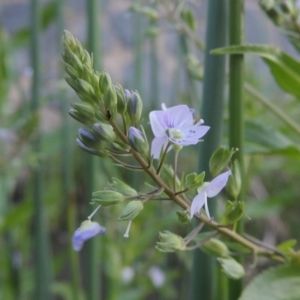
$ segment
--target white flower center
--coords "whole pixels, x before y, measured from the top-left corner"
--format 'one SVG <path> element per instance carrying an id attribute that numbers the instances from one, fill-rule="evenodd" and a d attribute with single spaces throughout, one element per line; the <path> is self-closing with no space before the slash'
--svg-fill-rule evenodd
<path id="1" fill-rule="evenodd" d="M 181 140 L 183 137 L 181 130 L 174 128 L 172 128 L 168 130 L 167 135 L 172 138 L 177 140 Z"/>

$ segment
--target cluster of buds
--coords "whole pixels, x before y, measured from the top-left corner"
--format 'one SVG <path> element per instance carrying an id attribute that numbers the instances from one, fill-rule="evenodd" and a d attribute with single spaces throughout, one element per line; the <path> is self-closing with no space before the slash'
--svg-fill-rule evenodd
<path id="1" fill-rule="evenodd" d="M 285 33 L 288 37 L 294 46 L 300 51 L 299 35 L 300 37 L 300 4 L 298 0 L 260 0 L 260 5 L 261 7 L 276 26 L 277 26 L 284 30 Z"/>

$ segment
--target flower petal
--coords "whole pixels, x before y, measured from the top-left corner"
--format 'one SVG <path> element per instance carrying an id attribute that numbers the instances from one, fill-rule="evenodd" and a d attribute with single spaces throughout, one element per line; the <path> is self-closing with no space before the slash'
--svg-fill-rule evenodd
<path id="1" fill-rule="evenodd" d="M 200 192 L 193 200 L 193 201 L 190 208 L 190 217 L 192 218 L 196 213 L 200 213 L 201 208 L 202 208 L 205 203 L 206 199 L 206 193 L 204 192 Z"/>
<path id="2" fill-rule="evenodd" d="M 101 235 L 105 233 L 106 229 L 100 225 L 96 222 L 93 222 L 89 220 L 87 220 L 82 223 L 81 227 L 77 229 L 74 233 L 72 240 L 73 244 L 73 249 L 76 251 L 80 251 L 82 248 L 85 241 L 97 235 Z"/>
<path id="3" fill-rule="evenodd" d="M 183 130 L 182 131 L 183 135 L 184 133 L 185 138 L 189 138 L 198 139 L 198 140 L 206 134 L 210 128 L 209 126 L 202 126 L 199 124 L 200 125 L 195 125 L 187 129 Z"/>
<path id="4" fill-rule="evenodd" d="M 186 105 L 179 105 L 168 108 L 165 112 L 166 116 L 165 121 L 168 128 L 180 128 L 180 127 L 181 122 L 183 127 L 187 125 L 183 125 L 192 121 L 191 126 L 193 123 L 193 116 L 188 106 Z"/>
<path id="5" fill-rule="evenodd" d="M 228 180 L 228 178 L 231 174 L 231 173 L 230 169 L 229 171 L 223 173 L 214 178 L 206 188 L 206 192 L 208 197 L 214 197 L 218 194 L 219 194 L 221 190 L 225 187 Z"/>
<path id="6" fill-rule="evenodd" d="M 164 120 L 165 111 L 151 111 L 149 115 L 151 127 L 154 135 L 155 137 L 159 137 L 164 136 L 166 131 L 168 128 Z"/>
<path id="7" fill-rule="evenodd" d="M 159 158 L 162 148 L 165 149 L 169 141 L 167 135 L 166 135 L 162 137 L 155 137 L 152 142 L 151 147 L 151 156 L 155 157 L 153 158 L 155 159 L 159 159 Z M 171 147 L 170 147 L 168 151 L 172 150 L 171 149 Z"/>

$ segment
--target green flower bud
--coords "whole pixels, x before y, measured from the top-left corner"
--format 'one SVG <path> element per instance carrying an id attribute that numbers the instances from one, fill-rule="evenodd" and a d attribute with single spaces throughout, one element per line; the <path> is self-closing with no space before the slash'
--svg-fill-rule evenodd
<path id="1" fill-rule="evenodd" d="M 110 184 L 111 188 L 115 190 L 125 196 L 129 196 L 131 197 L 137 195 L 137 194 L 136 190 L 132 189 L 131 187 L 120 180 L 116 178 L 112 178 L 112 181 L 114 181 Z"/>
<path id="2" fill-rule="evenodd" d="M 72 34 L 69 31 L 65 30 L 64 30 L 62 38 L 62 43 L 64 47 L 74 47 L 74 46 L 76 43 L 76 41 Z"/>
<path id="3" fill-rule="evenodd" d="M 220 146 L 211 156 L 209 164 L 210 172 L 213 178 L 217 176 L 228 164 L 230 161 L 232 156 L 235 152 L 237 150 L 231 149 L 230 151 L 227 147 L 221 146 Z"/>
<path id="4" fill-rule="evenodd" d="M 105 106 L 109 115 L 106 116 L 108 120 L 114 117 L 117 107 L 117 95 L 114 87 L 113 86 L 109 86 L 111 87 L 108 87 L 104 96 L 104 100 Z"/>
<path id="5" fill-rule="evenodd" d="M 105 71 L 101 73 L 99 79 L 99 85 L 100 91 L 103 93 L 101 94 L 105 94 L 108 88 L 112 86 L 112 83 L 111 78 L 107 71 Z"/>
<path id="6" fill-rule="evenodd" d="M 116 140 L 116 135 L 111 125 L 103 123 L 97 123 L 93 125 L 93 132 L 98 139 L 101 140 L 109 142 L 112 142 Z"/>
<path id="7" fill-rule="evenodd" d="M 68 75 L 66 75 L 65 78 L 66 82 L 73 88 L 76 93 L 78 93 L 78 91 L 76 79 L 74 79 Z"/>
<path id="8" fill-rule="evenodd" d="M 80 72 L 79 72 L 74 68 L 70 65 L 66 63 L 63 62 L 63 66 L 66 72 L 71 78 L 75 78 L 75 79 L 79 77 L 80 76 Z"/>
<path id="9" fill-rule="evenodd" d="M 128 131 L 128 138 L 131 145 L 133 149 L 134 149 L 138 152 L 143 156 L 148 156 L 149 150 L 149 145 L 143 129 L 143 133 L 135 127 L 131 126 Z"/>
<path id="10" fill-rule="evenodd" d="M 228 255 L 229 253 L 229 251 L 226 245 L 221 241 L 217 239 L 213 238 L 210 239 L 210 240 L 201 246 L 201 250 L 206 253 L 213 256 L 219 257 L 223 257 Z"/>
<path id="11" fill-rule="evenodd" d="M 128 104 L 127 109 L 130 119 L 133 125 L 136 125 L 139 120 L 141 116 L 143 105 L 140 95 L 139 96 L 138 92 L 133 92 L 128 100 Z"/>
<path id="12" fill-rule="evenodd" d="M 242 187 L 242 183 L 241 174 L 240 168 L 238 160 L 234 160 L 231 171 L 232 171 L 232 175 L 229 177 L 228 182 L 226 188 L 229 194 L 235 199 L 237 199 L 240 193 Z"/>
<path id="13" fill-rule="evenodd" d="M 233 202 L 229 201 L 228 201 L 226 205 L 225 215 L 226 219 L 229 223 L 233 223 L 237 221 L 243 216 L 244 212 L 244 203 L 240 201 Z"/>
<path id="14" fill-rule="evenodd" d="M 92 194 L 92 203 L 93 203 L 104 206 L 108 206 L 118 204 L 120 203 L 124 200 L 124 196 L 121 194 L 115 191 L 109 190 L 104 190 L 100 191 L 94 192 Z"/>
<path id="15" fill-rule="evenodd" d="M 219 258 L 217 259 L 219 262 L 221 266 L 223 272 L 230 278 L 236 280 L 242 278 L 245 274 L 245 272 L 243 266 L 237 262 L 237 261 L 230 257 L 222 257 L 224 258 Z"/>
<path id="16" fill-rule="evenodd" d="M 71 116 L 78 121 L 86 125 L 88 125 L 92 124 L 96 122 L 96 118 L 94 109 L 90 105 L 81 103 L 74 103 L 70 105 L 74 106 L 68 111 Z"/>
<path id="17" fill-rule="evenodd" d="M 89 83 L 82 79 L 78 78 L 76 81 L 77 92 L 81 97 L 81 99 L 83 99 L 88 102 L 93 103 L 95 102 L 97 98 L 96 98 L 94 90 L 90 83 Z"/>
<path id="18" fill-rule="evenodd" d="M 128 203 L 124 209 L 121 215 L 121 216 L 117 219 L 122 221 L 129 220 L 133 220 L 140 212 L 144 207 L 142 201 L 138 200 L 133 200 Z"/>
<path id="19" fill-rule="evenodd" d="M 78 132 L 78 136 L 79 138 L 86 146 L 91 147 L 96 149 L 99 148 L 100 144 L 100 142 L 95 136 L 94 134 L 87 129 L 85 128 L 79 128 Z"/>
<path id="20" fill-rule="evenodd" d="M 186 249 L 186 245 L 184 239 L 180 236 L 173 233 L 169 231 L 161 231 L 163 232 L 159 232 L 159 242 L 156 242 L 156 249 L 162 252 L 168 252 L 183 251 Z"/>
<path id="21" fill-rule="evenodd" d="M 76 140 L 76 142 L 81 149 L 93 155 L 100 156 L 98 157 L 103 157 L 108 156 L 109 153 L 108 152 L 106 149 L 102 149 L 100 148 L 96 149 L 91 147 L 89 147 L 82 142 L 78 137 Z"/>
<path id="22" fill-rule="evenodd" d="M 191 221 L 190 215 L 188 211 L 184 210 L 185 211 L 176 211 L 177 217 L 178 215 L 178 220 L 184 224 L 190 223 Z"/>
<path id="23" fill-rule="evenodd" d="M 115 85 L 115 89 L 117 94 L 117 112 L 122 115 L 125 114 L 127 106 L 127 103 L 124 91 L 121 85 L 117 84 L 119 85 Z"/>
<path id="24" fill-rule="evenodd" d="M 91 55 L 90 57 L 90 54 L 85 50 L 83 50 L 83 64 L 89 69 L 93 69 L 93 59 Z"/>

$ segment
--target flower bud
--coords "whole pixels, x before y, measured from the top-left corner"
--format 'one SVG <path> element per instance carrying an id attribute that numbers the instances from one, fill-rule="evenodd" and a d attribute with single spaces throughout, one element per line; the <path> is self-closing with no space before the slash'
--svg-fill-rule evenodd
<path id="1" fill-rule="evenodd" d="M 117 191 L 123 195 L 125 196 L 129 196 L 131 197 L 137 195 L 137 194 L 136 190 L 135 190 L 128 185 L 123 182 L 120 180 L 116 178 L 112 178 L 112 181 L 114 181 L 110 184 L 111 188 Z"/>
<path id="2" fill-rule="evenodd" d="M 176 211 L 177 216 L 179 221 L 183 223 L 184 224 L 190 223 L 191 221 L 190 215 L 188 211 L 184 210 L 185 211 Z"/>
<path id="3" fill-rule="evenodd" d="M 144 207 L 142 201 L 138 200 L 133 200 L 128 203 L 124 209 L 121 215 L 121 216 L 117 219 L 122 221 L 129 220 L 133 220 L 140 212 Z"/>
<path id="4" fill-rule="evenodd" d="M 108 120 L 109 119 L 114 118 L 117 107 L 117 95 L 114 87 L 112 86 L 111 86 L 107 88 L 107 89 L 104 96 L 104 100 L 105 106 L 108 112 L 109 112 L 109 116 L 106 116 Z"/>
<path id="5" fill-rule="evenodd" d="M 108 88 L 112 86 L 112 83 L 111 78 L 107 71 L 105 71 L 101 73 L 99 79 L 99 85 L 100 91 L 103 93 L 101 94 L 105 94 Z"/>
<path id="6" fill-rule="evenodd" d="M 98 139 L 101 140 L 109 142 L 111 142 L 115 141 L 116 137 L 115 133 L 111 125 L 103 123 L 97 123 L 93 125 L 93 132 Z"/>
<path id="7" fill-rule="evenodd" d="M 156 249 L 162 252 L 168 252 L 183 251 L 186 249 L 186 245 L 183 238 L 180 236 L 173 233 L 169 231 L 161 231 L 163 232 L 159 232 L 159 242 L 156 242 Z"/>
<path id="8" fill-rule="evenodd" d="M 206 253 L 213 256 L 219 257 L 223 257 L 228 255 L 229 253 L 229 251 L 226 245 L 221 241 L 217 239 L 213 238 L 210 239 L 210 240 L 201 246 L 201 250 Z"/>
<path id="9" fill-rule="evenodd" d="M 108 206 L 117 204 L 121 203 L 124 199 L 124 196 L 121 194 L 115 191 L 109 190 L 104 190 L 100 191 L 94 192 L 92 194 L 92 203 L 93 203 L 104 206 Z"/>
<path id="10" fill-rule="evenodd" d="M 115 89 L 117 94 L 117 112 L 122 115 L 125 114 L 127 106 L 127 103 L 124 91 L 121 85 L 117 84 L 119 85 L 115 85 Z"/>
<path id="11" fill-rule="evenodd" d="M 108 152 L 106 149 L 97 148 L 97 149 L 90 147 L 89 147 L 82 142 L 78 137 L 76 140 L 76 142 L 81 149 L 93 155 L 100 156 L 98 157 L 103 157 L 108 156 L 109 153 Z"/>
<path id="12" fill-rule="evenodd" d="M 135 149 L 138 152 L 143 156 L 148 156 L 149 150 L 149 145 L 148 143 L 145 135 L 143 131 L 143 133 L 135 127 L 131 126 L 130 128 L 129 126 L 128 137 L 130 144 L 134 150 Z"/>
<path id="13" fill-rule="evenodd" d="M 230 176 L 226 187 L 229 194 L 235 199 L 237 199 L 240 193 L 242 186 L 242 181 L 240 167 L 238 160 L 234 160 L 232 167 L 232 175 Z"/>
<path id="14" fill-rule="evenodd" d="M 73 47 L 76 43 L 75 39 L 71 33 L 69 31 L 65 30 L 63 32 L 62 39 L 62 43 L 64 47 Z"/>
<path id="15" fill-rule="evenodd" d="M 79 139 L 86 145 L 90 147 L 97 148 L 99 146 L 100 142 L 95 136 L 95 135 L 88 130 L 89 129 L 83 128 L 79 128 L 78 132 L 79 136 Z"/>
<path id="16" fill-rule="evenodd" d="M 233 223 L 237 221 L 243 216 L 244 212 L 244 203 L 240 201 L 236 201 L 234 202 L 228 201 L 226 205 L 225 216 L 228 223 Z"/>
<path id="17" fill-rule="evenodd" d="M 72 104 L 73 108 L 69 109 L 68 112 L 74 119 L 82 123 L 83 124 L 88 125 L 92 124 L 96 121 L 95 112 L 93 108 L 89 105 L 80 103 L 74 103 Z"/>
<path id="18" fill-rule="evenodd" d="M 236 280 L 242 278 L 245 274 L 245 272 L 243 266 L 231 257 L 222 257 L 224 258 L 219 258 L 217 259 L 219 262 L 221 266 L 223 272 L 230 278 Z"/>
<path id="19" fill-rule="evenodd" d="M 81 75 L 80 74 L 77 70 L 67 63 L 63 62 L 63 65 L 64 69 L 68 75 L 72 78 L 77 78 Z"/>
<path id="20" fill-rule="evenodd" d="M 221 146 L 212 154 L 212 155 L 210 159 L 209 166 L 210 172 L 213 178 L 217 176 L 228 164 L 229 163 L 232 156 L 235 152 L 237 150 L 231 149 L 230 151 L 227 147 Z"/>
<path id="21" fill-rule="evenodd" d="M 93 88 L 90 83 L 82 79 L 78 78 L 76 81 L 76 85 L 77 89 L 78 94 L 82 97 L 80 98 L 85 100 L 83 101 L 87 101 L 93 104 L 96 99 L 95 93 Z"/>
<path id="22" fill-rule="evenodd" d="M 140 95 L 139 96 L 138 92 L 133 92 L 128 100 L 128 104 L 127 109 L 131 122 L 135 125 L 139 120 L 141 116 L 143 105 Z"/>

